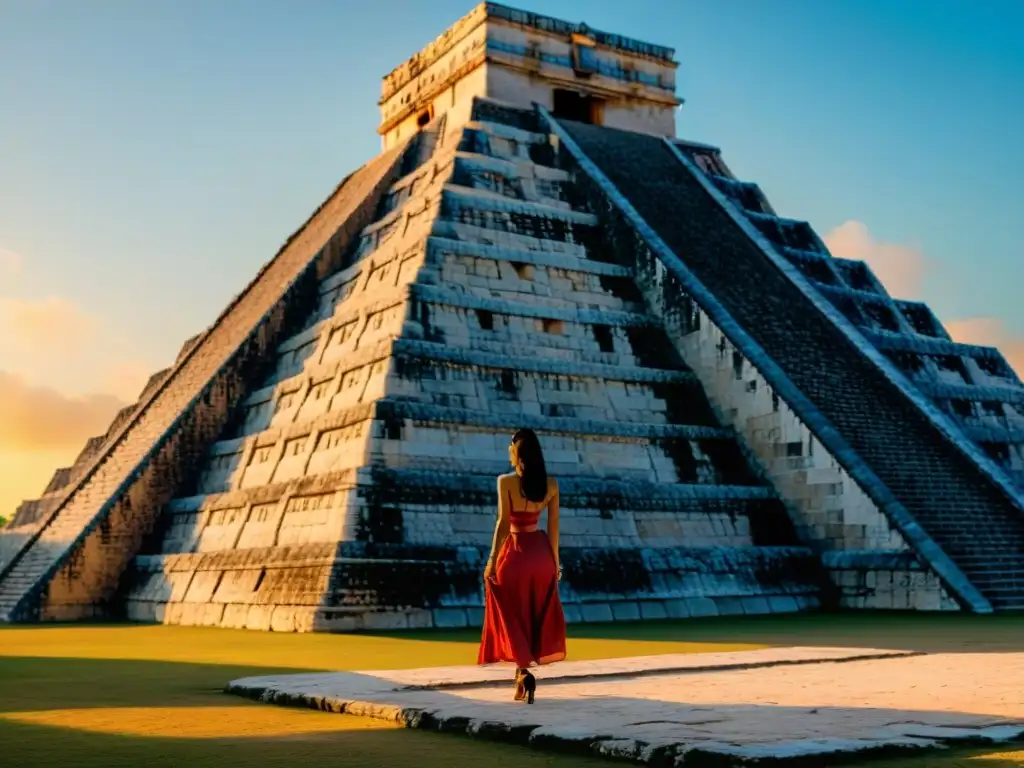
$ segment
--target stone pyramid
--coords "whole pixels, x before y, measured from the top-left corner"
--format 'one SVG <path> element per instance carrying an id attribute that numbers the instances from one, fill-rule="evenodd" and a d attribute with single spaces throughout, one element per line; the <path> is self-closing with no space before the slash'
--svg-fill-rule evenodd
<path id="1" fill-rule="evenodd" d="M 523 425 L 537 430 L 563 495 L 564 601 L 571 622 L 795 611 L 826 607 L 991 611 L 1024 606 L 1024 387 L 996 350 L 953 343 L 925 305 L 892 300 L 864 264 L 833 259 L 806 223 L 777 217 L 756 185 L 736 181 L 714 147 L 675 140 L 675 64 L 672 50 L 485 2 L 384 80 L 380 155 L 347 178 L 222 314 L 67 469 L 58 470 L 42 498 L 24 503 L 0 538 L 0 619 L 14 621 L 115 616 L 147 621 L 294 631 L 477 625 L 482 619 L 481 568 L 494 526 L 495 475 L 506 470 L 509 435 Z"/>

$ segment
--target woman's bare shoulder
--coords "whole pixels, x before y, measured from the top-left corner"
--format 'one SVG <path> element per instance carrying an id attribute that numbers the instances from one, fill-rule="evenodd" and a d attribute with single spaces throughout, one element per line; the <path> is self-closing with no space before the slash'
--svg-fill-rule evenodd
<path id="1" fill-rule="evenodd" d="M 502 474 L 497 477 L 497 482 L 499 487 L 503 487 L 512 483 L 517 476 L 513 473 L 508 473 L 506 474 Z"/>
<path id="2" fill-rule="evenodd" d="M 548 479 L 548 491 L 549 495 L 555 495 L 558 493 L 559 489 L 558 481 L 553 477 L 549 476 Z"/>

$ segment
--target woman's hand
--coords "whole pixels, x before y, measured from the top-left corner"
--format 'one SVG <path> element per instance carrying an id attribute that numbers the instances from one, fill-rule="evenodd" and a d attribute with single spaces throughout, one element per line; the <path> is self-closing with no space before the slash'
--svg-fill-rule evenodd
<path id="1" fill-rule="evenodd" d="M 556 562 L 557 580 L 560 581 L 562 580 L 563 573 L 561 564 Z"/>
<path id="2" fill-rule="evenodd" d="M 495 582 L 496 572 L 496 566 L 493 559 L 489 559 L 485 566 L 483 576 L 485 581 Z"/>

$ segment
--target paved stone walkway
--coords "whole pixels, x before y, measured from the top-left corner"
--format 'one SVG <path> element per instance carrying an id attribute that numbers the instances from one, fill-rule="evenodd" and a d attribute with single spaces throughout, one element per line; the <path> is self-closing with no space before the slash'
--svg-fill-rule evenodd
<path id="1" fill-rule="evenodd" d="M 868 649 L 783 648 L 720 654 L 681 654 L 559 664 L 537 670 L 538 692 L 534 706 L 511 702 L 511 667 L 462 667 L 247 678 L 230 683 L 228 691 L 270 702 L 383 718 L 419 727 L 619 757 L 658 766 L 743 765 L 765 758 L 798 760 L 832 753 L 923 749 L 966 740 L 1005 741 L 1024 738 L 1024 653 L 928 654 Z"/>

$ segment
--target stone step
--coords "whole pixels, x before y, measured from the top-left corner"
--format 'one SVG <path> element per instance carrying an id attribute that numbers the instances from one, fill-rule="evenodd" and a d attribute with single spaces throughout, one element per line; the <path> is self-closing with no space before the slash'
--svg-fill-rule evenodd
<path id="1" fill-rule="evenodd" d="M 760 188 L 756 183 L 744 181 L 714 174 L 706 174 L 709 179 L 725 194 L 744 211 L 758 214 L 775 215 Z"/>
<path id="2" fill-rule="evenodd" d="M 564 508 L 570 501 L 572 506 L 599 506 L 613 502 L 627 502 L 642 508 L 648 504 L 653 506 L 694 503 L 717 500 L 760 500 L 778 498 L 773 489 L 765 485 L 740 485 L 736 486 L 632 481 L 596 478 L 590 475 L 565 475 L 557 477 Z M 419 489 L 426 495 L 440 491 L 453 491 L 485 494 L 493 497 L 495 490 L 495 476 L 451 471 L 447 472 L 384 469 L 375 467 L 369 469 L 367 483 L 379 489 L 385 498 L 392 498 L 387 494 L 405 489 Z"/>
<path id="3" fill-rule="evenodd" d="M 487 226 L 487 222 L 459 221 L 436 218 L 432 221 L 428 237 L 439 237 L 476 244 L 536 252 L 542 255 L 564 256 L 602 263 L 616 263 L 614 259 L 600 259 L 587 248 L 592 244 L 589 240 L 578 242 L 571 239 L 558 239 L 547 237 L 544 232 L 519 232 L 499 231 Z"/>
<path id="4" fill-rule="evenodd" d="M 415 557 L 417 548 L 392 546 L 389 553 L 378 548 L 376 557 L 356 557 L 358 544 L 343 546 L 344 555 L 333 554 L 329 547 L 321 547 L 319 558 L 303 557 L 262 550 L 136 558 L 128 583 L 130 599 L 157 601 L 308 605 L 349 610 L 377 610 L 381 607 L 481 607 L 481 570 L 485 549 L 461 549 L 448 559 Z M 806 547 L 676 548 L 667 549 L 565 548 L 561 554 L 565 574 L 559 588 L 565 602 L 611 605 L 624 599 L 682 599 L 698 597 L 759 597 L 814 594 L 821 576 L 816 557 Z M 312 568 L 323 574 L 317 579 L 309 579 Z"/>
<path id="5" fill-rule="evenodd" d="M 540 357 L 516 357 L 414 340 L 396 339 L 392 346 L 384 345 L 308 365 L 300 374 L 258 389 L 244 400 L 231 439 L 301 423 L 360 406 L 375 393 L 461 407 L 487 409 L 492 402 L 512 411 L 531 409 L 536 413 L 560 411 L 580 417 L 619 418 L 631 421 L 677 421 L 713 425 L 715 420 L 693 376 L 685 371 L 610 365 Z M 577 412 L 574 404 L 603 409 L 599 412 Z"/>
<path id="6" fill-rule="evenodd" d="M 330 485 L 319 484 L 314 519 L 294 494 L 273 499 L 280 490 L 268 487 L 251 509 L 243 492 L 179 499 L 165 513 L 166 526 L 158 545 L 163 553 L 227 551 L 233 548 L 278 547 L 336 543 L 339 538 L 356 540 L 365 534 L 377 540 L 402 541 L 409 545 L 488 546 L 492 536 L 497 506 L 492 476 L 483 490 L 403 484 L 386 487 L 375 485 L 333 492 Z M 760 498 L 749 487 L 709 487 L 709 493 L 651 499 L 608 494 L 581 495 L 564 492 L 561 500 L 562 542 L 565 547 L 613 546 L 662 548 L 683 546 L 778 546 L 792 544 L 796 539 L 782 503 L 772 497 Z"/>
<path id="7" fill-rule="evenodd" d="M 993 585 L 1016 584 L 1024 585 L 1024 567 L 1013 569 L 1003 569 L 991 570 L 983 572 L 969 572 L 973 577 L 976 584 L 989 586 Z"/>
<path id="8" fill-rule="evenodd" d="M 532 111 L 512 108 L 498 101 L 485 97 L 475 97 L 472 108 L 472 120 L 467 124 L 467 128 L 485 131 L 488 136 L 509 138 L 519 143 L 533 143 L 546 144 L 548 140 L 547 134 L 541 126 L 536 116 Z"/>
<path id="9" fill-rule="evenodd" d="M 469 167 L 503 160 L 481 154 L 463 153 L 456 157 L 454 172 L 444 188 L 459 194 L 472 195 L 490 199 L 529 203 L 569 213 L 589 213 L 579 201 L 569 199 L 573 188 L 563 180 L 539 179 L 513 171 L 509 174 L 508 169 L 494 170 L 485 170 L 479 167 Z M 531 164 L 521 166 L 521 170 L 546 169 L 543 165 Z"/>
<path id="10" fill-rule="evenodd" d="M 526 413 L 504 413 L 436 405 L 403 398 L 381 398 L 372 402 L 317 416 L 306 421 L 268 430 L 253 436 L 214 441 L 207 450 L 207 455 L 214 456 L 241 454 L 254 439 L 262 446 L 309 436 L 314 429 L 322 433 L 329 430 L 373 420 L 390 422 L 405 421 L 420 422 L 424 425 L 463 426 L 483 432 L 507 430 L 510 434 L 520 427 L 528 427 L 541 433 L 630 439 L 642 441 L 659 440 L 733 441 L 737 438 L 733 430 L 714 425 L 630 422 L 601 419 L 583 419 Z"/>
<path id="11" fill-rule="evenodd" d="M 591 420 L 523 414 L 509 415 L 489 412 L 438 406 L 400 400 L 382 399 L 374 403 L 376 420 L 405 419 L 413 421 L 447 425 L 463 425 L 482 429 L 515 430 L 520 427 L 533 429 L 539 433 L 552 434 L 630 438 L 642 440 L 668 439 L 732 441 L 736 439 L 735 430 L 714 426 L 649 423 L 626 423 L 609 420 Z"/>
<path id="12" fill-rule="evenodd" d="M 507 141 L 515 145 L 518 150 L 524 145 L 530 145 L 544 147 L 548 145 L 549 136 L 539 125 L 535 119 L 531 121 L 524 113 L 513 116 L 512 112 L 496 113 L 485 116 L 483 112 L 478 112 L 479 107 L 474 105 L 474 119 L 467 123 L 463 132 L 463 137 L 475 138 L 480 135 L 489 140 L 497 139 Z M 459 150 L 477 152 L 480 150 L 468 149 L 460 141 Z M 527 159 L 531 156 L 520 154 L 512 156 L 514 159 Z"/>
<path id="13" fill-rule="evenodd" d="M 479 173 L 490 173 L 510 177 L 534 178 L 559 183 L 572 183 L 572 175 L 564 169 L 542 165 L 519 159 L 499 158 L 487 154 L 460 149 L 456 149 L 454 156 L 457 166 L 457 170 Z"/>
<path id="14" fill-rule="evenodd" d="M 580 473 L 582 465 L 593 475 L 670 482 L 702 482 L 719 483 L 754 482 L 731 432 L 720 428 L 662 424 L 646 424 L 531 415 L 526 413 L 506 414 L 379 400 L 377 414 L 383 425 L 370 444 L 371 460 L 388 467 L 447 470 L 454 466 L 486 474 L 507 471 L 507 439 L 517 428 L 532 428 L 541 436 L 550 471 L 557 475 Z"/>
<path id="15" fill-rule="evenodd" d="M 660 321 L 655 317 L 645 313 L 618 310 L 581 308 L 546 303 L 544 297 L 532 296 L 528 300 L 492 299 L 445 287 L 421 284 L 414 284 L 409 287 L 410 296 L 426 303 L 473 310 L 482 310 L 499 315 L 562 321 L 582 325 L 602 325 L 616 327 L 638 326 L 643 327 L 660 327 Z"/>
<path id="16" fill-rule="evenodd" d="M 1018 444 L 1024 444 L 1024 425 L 1000 426 L 983 426 L 962 424 L 961 427 L 964 433 L 968 438 L 977 443 Z"/>
<path id="17" fill-rule="evenodd" d="M 1009 526 L 1002 529 L 993 531 L 975 530 L 952 532 L 947 529 L 932 525 L 929 530 L 935 529 L 934 538 L 961 554 L 973 555 L 988 552 L 995 554 L 1007 554 L 1021 551 L 1021 537 Z M 971 521 L 967 518 L 964 523 L 973 522 L 977 525 L 983 524 L 983 520 Z"/>
<path id="18" fill-rule="evenodd" d="M 664 329 L 650 316 L 642 313 L 539 304 L 518 298 L 500 299 L 457 293 L 447 289 L 419 285 L 412 288 L 407 319 L 403 327 L 403 335 L 456 347 L 517 355 L 659 367 L 654 352 L 673 358 L 672 349 L 664 347 Z"/>
<path id="19" fill-rule="evenodd" d="M 1007 585 L 989 586 L 981 587 L 983 594 L 994 604 L 1013 604 L 1024 602 L 1024 588 L 1019 584 Z"/>
<path id="20" fill-rule="evenodd" d="M 427 239 L 428 261 L 453 256 L 463 256 L 500 262 L 504 262 L 611 277 L 632 278 L 632 271 L 624 266 L 587 259 L 582 248 L 578 253 L 567 253 L 555 251 L 544 251 L 533 248 L 489 244 L 471 239 L 455 239 L 438 232 Z M 479 229 L 480 237 L 490 234 L 487 229 Z"/>
<path id="21" fill-rule="evenodd" d="M 646 313 L 646 307 L 629 278 L 606 277 L 580 272 L 568 272 L 546 268 L 537 268 L 527 265 L 476 259 L 472 257 L 451 257 L 439 266 L 426 266 L 418 272 L 417 280 L 419 285 L 458 286 L 458 292 L 469 297 L 534 305 L 540 309 L 555 308 L 569 310 L 587 309 L 592 311 Z"/>
<path id="22" fill-rule="evenodd" d="M 503 371 L 510 370 L 522 374 L 546 374 L 584 378 L 592 378 L 627 383 L 675 383 L 698 384 L 696 376 L 689 369 L 675 368 L 649 368 L 636 365 L 619 365 L 533 356 L 508 355 L 420 340 L 400 338 L 395 339 L 391 348 L 392 356 L 396 358 L 434 361 L 450 365 L 471 366 L 488 370 Z M 666 358 L 665 363 L 674 362 Z"/>
<path id="23" fill-rule="evenodd" d="M 500 238 L 504 235 L 526 236 L 586 246 L 594 241 L 598 220 L 593 214 L 571 211 L 535 203 L 483 196 L 472 190 L 465 192 L 446 188 L 442 196 L 441 209 L 441 220 L 482 227 L 491 231 L 494 238 Z"/>
<path id="24" fill-rule="evenodd" d="M 469 377 L 464 370 L 453 370 L 446 366 L 419 363 L 410 369 L 398 364 L 388 382 L 388 397 L 437 406 L 511 414 L 530 414 L 548 417 L 568 417 L 583 420 L 608 420 L 626 423 L 649 423 L 718 426 L 714 414 L 698 386 L 682 384 L 630 384 L 540 375 L 518 375 L 510 371 L 505 375 L 483 372 Z"/>
<path id="25" fill-rule="evenodd" d="M 308 477 L 224 493 L 202 494 L 176 498 L 164 507 L 167 514 L 189 514 L 206 509 L 236 508 L 258 503 L 273 503 L 285 497 L 305 495 L 313 491 L 349 490 L 364 486 L 377 489 L 373 496 L 388 503 L 397 503 L 418 498 L 434 503 L 449 504 L 460 494 L 468 506 L 494 503 L 495 476 L 468 472 L 409 470 L 368 467 Z M 624 504 L 636 509 L 667 509 L 697 505 L 733 502 L 741 503 L 778 499 L 776 492 L 768 485 L 719 485 L 628 481 L 576 475 L 560 475 L 558 479 L 563 508 L 582 507 L 601 508 Z"/>
<path id="26" fill-rule="evenodd" d="M 460 186 L 449 181 L 442 187 L 442 217 L 454 220 L 461 220 L 463 216 L 475 213 L 488 213 L 499 214 L 512 218 L 502 219 L 510 222 L 518 220 L 524 217 L 569 224 L 595 227 L 598 223 L 597 216 L 587 211 L 580 211 L 536 201 L 520 200 L 483 190 Z M 545 231 L 541 236 L 548 236 Z"/>
<path id="27" fill-rule="evenodd" d="M 992 597 L 992 602 L 995 608 L 1001 612 L 1015 612 L 1020 611 L 1024 612 L 1024 596 L 1018 596 L 1006 598 L 996 597 Z"/>
<path id="28" fill-rule="evenodd" d="M 1002 570 L 1024 570 L 1024 557 L 1016 557 L 996 558 L 989 561 L 976 560 L 972 561 L 963 560 L 957 556 L 957 562 L 963 562 L 964 572 L 971 573 L 976 573 L 980 575 L 987 573 L 992 573 Z"/>
<path id="29" fill-rule="evenodd" d="M 608 269 L 580 269 L 569 266 L 549 266 L 539 262 L 550 259 L 534 259 L 519 261 L 510 258 L 519 252 L 504 253 L 496 246 L 488 246 L 496 251 L 489 254 L 501 258 L 482 258 L 474 254 L 473 243 L 465 242 L 459 250 L 432 248 L 429 252 L 416 276 L 416 283 L 444 286 L 458 286 L 459 292 L 474 296 L 535 304 L 539 307 L 551 307 L 644 313 L 646 309 L 643 298 L 629 274 L 610 274 Z M 609 266 L 602 262 L 589 260 L 589 264 Z"/>
<path id="30" fill-rule="evenodd" d="M 1016 405 L 1024 405 L 1024 386 L 987 386 L 971 384 L 950 384 L 934 382 L 915 381 L 915 385 L 925 394 L 935 399 L 963 399 L 973 401 L 991 401 Z"/>
<path id="31" fill-rule="evenodd" d="M 1017 563 L 1024 556 L 1024 552 L 1002 554 L 989 552 L 979 552 L 975 554 L 968 554 L 962 555 L 964 562 L 979 562 L 983 563 L 994 562 L 998 562 L 1004 560 L 1011 560 Z"/>
<path id="32" fill-rule="evenodd" d="M 593 420 L 538 415 L 524 412 L 504 413 L 448 407 L 394 399 L 380 399 L 244 438 L 218 441 L 209 446 L 207 467 L 200 479 L 199 492 L 210 493 L 286 480 L 306 474 L 321 474 L 360 466 L 369 448 L 370 460 L 389 466 L 446 469 L 459 465 L 465 471 L 496 474 L 507 470 L 507 438 L 521 427 L 533 428 L 543 437 L 553 473 L 578 473 L 581 462 L 599 475 L 688 482 L 743 484 L 755 482 L 731 430 L 711 426 Z"/>
<path id="33" fill-rule="evenodd" d="M 774 244 L 781 248 L 791 248 L 799 250 L 814 250 L 821 245 L 808 222 L 781 216 L 774 213 L 745 210 L 744 214 L 759 231 Z"/>
<path id="34" fill-rule="evenodd" d="M 971 555 L 983 552 L 990 552 L 994 554 L 1009 554 L 1021 551 L 1021 536 L 1009 526 L 1001 531 L 988 532 L 981 530 L 973 530 L 969 532 L 962 532 L 951 533 L 947 530 L 930 524 L 929 531 L 934 530 L 933 536 L 946 547 L 960 555 L 966 554 Z M 974 524 L 979 525 L 983 524 L 984 520 L 977 520 Z"/>

